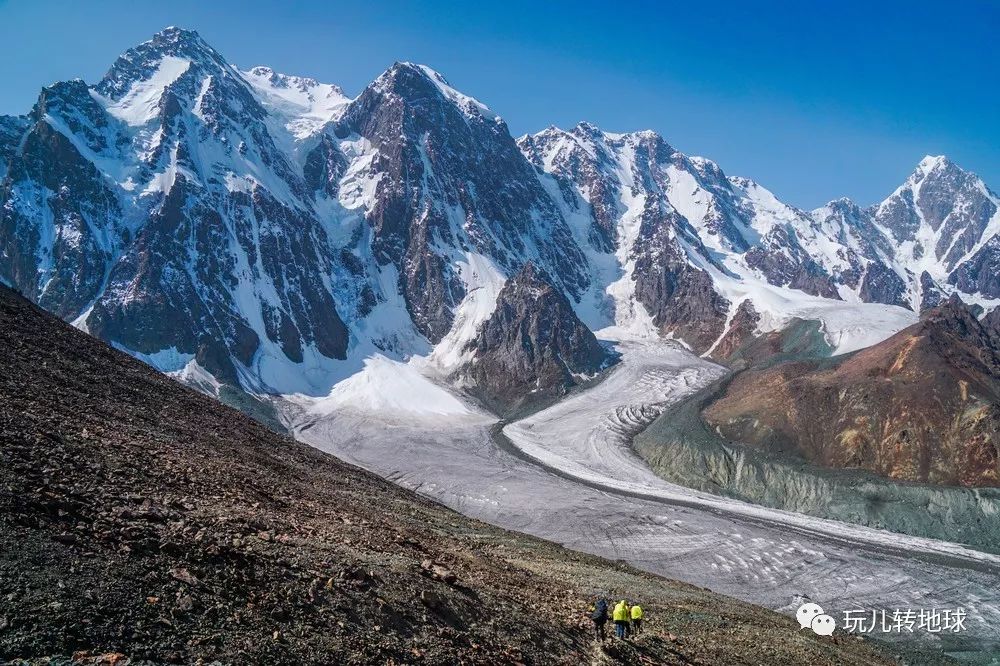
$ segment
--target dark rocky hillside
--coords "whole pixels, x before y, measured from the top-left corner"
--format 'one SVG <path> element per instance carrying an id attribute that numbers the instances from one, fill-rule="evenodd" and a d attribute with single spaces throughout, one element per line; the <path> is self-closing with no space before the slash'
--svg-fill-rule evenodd
<path id="1" fill-rule="evenodd" d="M 522 404 L 527 400 L 557 396 L 609 366 L 615 359 L 614 353 L 602 347 L 594 335 L 576 316 L 568 299 L 555 288 L 541 270 L 529 262 L 503 288 L 498 295 L 496 309 L 469 345 L 475 350 L 475 359 L 464 372 L 474 385 L 474 391 L 492 407 L 503 412 Z"/>
<path id="2" fill-rule="evenodd" d="M 258 425 L 246 416 L 182 386 L 56 319 L 0 286 L 0 538 L 0 661 L 16 663 L 198 663 L 339 664 L 464 663 L 867 664 L 894 663 L 873 644 L 846 637 L 823 638 L 801 633 L 791 618 L 470 520 Z M 643 600 L 651 629 L 640 641 L 599 649 L 583 627 L 586 605 L 596 590 Z"/>

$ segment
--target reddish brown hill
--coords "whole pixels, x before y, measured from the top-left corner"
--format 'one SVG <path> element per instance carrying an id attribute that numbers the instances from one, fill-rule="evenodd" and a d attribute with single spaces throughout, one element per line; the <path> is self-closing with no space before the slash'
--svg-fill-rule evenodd
<path id="1" fill-rule="evenodd" d="M 735 377 L 722 396 L 703 411 L 704 420 L 726 438 L 766 450 L 795 455 L 815 464 L 838 468 L 861 468 L 895 479 L 953 485 L 1000 486 L 1000 328 L 996 314 L 979 321 L 961 301 L 954 299 L 931 311 L 920 322 L 884 342 L 839 360 L 783 363 L 766 369 L 747 371 Z"/>

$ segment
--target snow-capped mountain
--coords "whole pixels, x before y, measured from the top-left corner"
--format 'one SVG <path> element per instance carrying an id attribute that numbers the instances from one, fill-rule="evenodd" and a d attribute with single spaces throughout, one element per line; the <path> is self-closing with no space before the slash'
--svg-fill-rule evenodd
<path id="1" fill-rule="evenodd" d="M 994 298 L 990 270 L 992 240 L 1000 229 L 998 198 L 977 178 L 943 158 L 925 158 L 905 184 L 882 204 L 865 209 L 844 198 L 809 213 L 785 204 L 749 178 L 727 177 L 713 161 L 681 154 L 651 131 L 612 135 L 583 122 L 569 131 L 553 128 L 519 139 L 522 149 L 538 168 L 558 179 L 567 205 L 591 216 L 593 238 L 615 249 L 625 270 L 626 282 L 661 333 L 677 335 L 699 350 L 711 349 L 745 299 L 764 315 L 766 328 L 779 327 L 791 317 L 818 318 L 835 302 L 885 304 L 920 312 L 957 289 L 966 300 L 984 302 Z"/>
<path id="2" fill-rule="evenodd" d="M 322 396 L 380 355 L 440 378 L 465 378 L 487 339 L 510 340 L 501 330 L 481 337 L 506 281 L 530 262 L 568 301 L 577 320 L 561 328 L 580 340 L 578 322 L 612 336 L 671 336 L 701 353 L 714 350 L 740 312 L 754 312 L 755 332 L 779 329 L 793 317 L 819 319 L 839 352 L 871 344 L 915 321 L 917 310 L 953 292 L 988 306 L 1000 299 L 998 198 L 979 179 L 941 158 L 925 159 L 906 183 L 882 204 L 866 209 L 842 199 L 809 214 L 787 205 L 752 180 L 727 177 L 713 161 L 681 154 L 651 131 L 614 135 L 584 123 L 568 131 L 553 128 L 515 141 L 501 117 L 426 66 L 397 62 L 352 99 L 336 86 L 259 67 L 241 72 L 193 32 L 171 27 L 121 55 L 99 83 L 61 82 L 45 88 L 27 116 L 0 117 L 0 278 L 67 320 L 151 363 L 211 391 L 224 384 L 256 392 Z"/>
<path id="3" fill-rule="evenodd" d="M 2 245 L 4 249 L 3 276 L 40 304 L 167 371 L 208 372 L 208 382 L 256 381 L 281 387 L 270 360 L 279 357 L 309 366 L 321 359 L 345 359 L 349 335 L 339 310 L 353 304 L 340 293 L 336 303 L 332 278 L 342 269 L 330 254 L 331 226 L 319 215 L 301 166 L 284 149 L 292 140 L 275 133 L 277 124 L 248 80 L 194 33 L 171 28 L 122 55 L 100 82 L 90 88 L 79 80 L 44 88 L 10 161 L 3 189 Z"/>
<path id="4" fill-rule="evenodd" d="M 886 238 L 885 245 L 897 247 L 893 259 L 909 276 L 911 304 L 922 303 L 923 288 L 919 288 L 922 276 L 927 275 L 940 287 L 954 286 L 963 294 L 989 299 L 1000 299 L 1000 283 L 996 269 L 1000 264 L 996 236 L 1000 229 L 1000 197 L 988 189 L 978 177 L 963 170 L 944 157 L 926 157 L 900 188 L 870 212 L 876 227 Z"/>

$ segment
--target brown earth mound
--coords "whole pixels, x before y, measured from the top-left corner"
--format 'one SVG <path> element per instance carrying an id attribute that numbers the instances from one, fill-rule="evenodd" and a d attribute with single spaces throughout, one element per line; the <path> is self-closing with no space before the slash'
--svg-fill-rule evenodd
<path id="1" fill-rule="evenodd" d="M 991 318 L 981 321 L 960 301 L 954 298 L 926 314 L 922 321 L 881 343 L 839 360 L 782 363 L 771 367 L 743 372 L 734 378 L 722 396 L 703 411 L 705 421 L 727 439 L 777 453 L 792 454 L 814 464 L 837 468 L 861 468 L 893 479 L 965 486 L 1000 486 L 1000 338 Z"/>

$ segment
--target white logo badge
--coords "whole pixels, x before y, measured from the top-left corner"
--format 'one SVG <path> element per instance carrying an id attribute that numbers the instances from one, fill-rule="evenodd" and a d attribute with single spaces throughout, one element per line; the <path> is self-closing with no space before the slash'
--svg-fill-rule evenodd
<path id="1" fill-rule="evenodd" d="M 825 636 L 829 636 L 833 634 L 836 627 L 836 622 L 832 616 L 825 614 L 824 610 L 816 603 L 806 603 L 799 607 L 796 613 L 796 618 L 800 625 L 800 628 L 810 628 L 818 635 Z"/>

